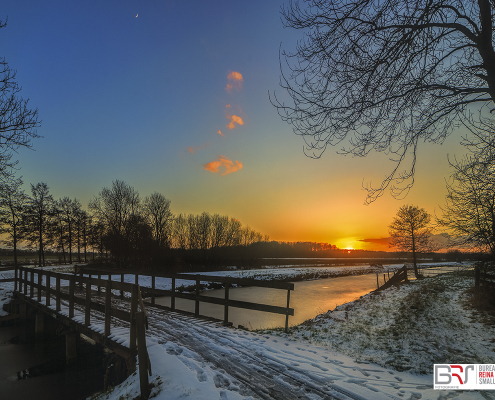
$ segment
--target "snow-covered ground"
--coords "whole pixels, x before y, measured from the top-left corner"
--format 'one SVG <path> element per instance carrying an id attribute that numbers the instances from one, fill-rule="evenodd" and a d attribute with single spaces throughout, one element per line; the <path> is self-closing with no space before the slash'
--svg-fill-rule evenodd
<path id="1" fill-rule="evenodd" d="M 391 288 L 375 296 L 369 295 L 317 317 L 301 326 L 292 328 L 289 334 L 278 331 L 250 332 L 224 327 L 212 323 L 159 310 L 149 310 L 150 328 L 147 332 L 147 342 L 153 374 L 150 378 L 153 386 L 152 397 L 159 400 L 172 399 L 247 399 L 266 398 L 290 399 L 303 398 L 312 399 L 329 398 L 352 399 L 495 399 L 495 392 L 436 391 L 432 389 L 432 363 L 495 363 L 495 334 L 492 327 L 482 324 L 480 315 L 474 314 L 463 306 L 464 292 L 472 283 L 469 279 L 446 275 L 413 282 L 398 289 Z M 134 374 L 110 392 L 97 395 L 94 399 L 120 400 L 133 399 L 139 395 L 139 375 Z M 14 284 L 0 284 L 0 300 L 9 296 Z M 124 328 L 113 333 L 125 342 L 129 339 Z M 135 282 L 131 274 L 126 281 Z M 244 274 L 252 271 L 237 271 Z"/>

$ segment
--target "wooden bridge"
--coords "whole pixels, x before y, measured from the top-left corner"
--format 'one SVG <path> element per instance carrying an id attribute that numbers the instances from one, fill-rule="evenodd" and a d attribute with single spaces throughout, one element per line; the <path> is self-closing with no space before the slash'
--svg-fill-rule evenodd
<path id="1" fill-rule="evenodd" d="M 136 370 L 136 354 L 139 360 L 142 397 L 147 398 L 148 383 L 147 372 L 150 368 L 145 339 L 146 309 L 156 308 L 178 312 L 183 312 L 175 308 L 175 298 L 193 299 L 195 307 L 194 317 L 200 317 L 200 302 L 219 304 L 224 306 L 224 319 L 216 321 L 225 325 L 231 325 L 228 320 L 229 307 L 243 308 L 286 315 L 286 330 L 288 326 L 288 317 L 294 314 L 294 310 L 289 307 L 290 291 L 294 289 L 294 283 L 258 281 L 253 279 L 183 274 L 143 274 L 151 278 L 151 287 L 141 286 L 138 283 L 141 273 L 135 272 L 135 283 L 124 282 L 124 275 L 129 275 L 129 271 L 122 273 L 110 270 L 97 270 L 80 267 L 75 268 L 73 275 L 35 268 L 17 267 L 13 278 L 7 281 L 14 281 L 14 303 L 20 318 L 25 319 L 30 315 L 35 314 L 35 335 L 41 338 L 45 329 L 45 321 L 48 316 L 59 325 L 65 326 L 66 334 L 66 357 L 68 363 L 77 356 L 77 341 L 80 333 L 119 355 L 125 360 L 128 375 Z M 287 290 L 287 307 L 281 307 L 229 299 L 229 287 L 233 285 L 256 286 Z M 201 281 L 221 283 L 224 287 L 224 299 L 200 295 Z M 176 290 L 176 279 L 194 281 L 194 293 L 183 293 Z M 156 289 L 156 278 L 170 278 L 172 283 L 171 290 Z M 171 296 L 171 308 L 156 304 L 156 296 Z M 148 302 L 143 302 L 143 296 L 150 298 Z M 121 281 L 113 280 L 117 274 Z"/>

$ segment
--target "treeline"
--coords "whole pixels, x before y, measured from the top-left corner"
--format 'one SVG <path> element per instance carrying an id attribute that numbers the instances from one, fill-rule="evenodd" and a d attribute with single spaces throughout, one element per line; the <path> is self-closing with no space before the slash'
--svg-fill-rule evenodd
<path id="1" fill-rule="evenodd" d="M 81 262 L 97 258 L 120 268 L 152 268 L 158 266 L 196 268 L 191 264 L 212 263 L 216 260 L 229 259 L 233 256 L 232 248 L 245 248 L 269 238 L 243 225 L 237 219 L 205 212 L 199 215 L 173 214 L 170 209 L 170 201 L 163 195 L 156 192 L 142 199 L 134 188 L 122 181 L 115 180 L 110 188 L 105 188 L 90 201 L 86 211 L 78 200 L 67 197 L 54 200 L 46 183 L 31 184 L 31 194 L 27 195 L 22 189 L 22 179 L 0 184 L 0 231 L 3 235 L 2 243 L 13 249 L 15 265 L 19 246 L 37 251 L 39 265 L 45 265 L 45 252 L 50 251 L 58 252 L 65 263 Z"/>

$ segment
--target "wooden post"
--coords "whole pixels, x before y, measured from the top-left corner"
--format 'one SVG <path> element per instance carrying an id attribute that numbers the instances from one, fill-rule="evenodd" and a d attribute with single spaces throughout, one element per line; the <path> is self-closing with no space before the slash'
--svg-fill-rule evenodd
<path id="1" fill-rule="evenodd" d="M 198 273 L 196 276 L 196 281 L 195 292 L 196 296 L 195 303 L 195 316 L 199 316 L 199 296 L 200 280 L 200 276 Z"/>
<path id="2" fill-rule="evenodd" d="M 60 302 L 61 298 L 60 283 L 60 276 L 61 275 L 57 274 L 56 279 L 56 310 L 58 313 L 61 309 L 61 305 Z"/>
<path id="3" fill-rule="evenodd" d="M 41 302 L 41 294 L 42 276 L 41 271 L 38 271 L 38 284 L 37 301 L 40 302 Z"/>
<path id="4" fill-rule="evenodd" d="M 155 305 L 155 291 L 154 293 L 156 285 L 155 284 L 155 277 L 156 276 L 152 275 L 152 293 L 151 304 L 154 305 Z"/>
<path id="5" fill-rule="evenodd" d="M 27 268 L 24 272 L 24 295 L 27 295 L 27 291 L 28 277 L 28 273 Z M 29 297 L 32 297 L 32 293 L 31 291 L 31 296 Z M 32 279 L 32 276 L 31 277 Z"/>
<path id="6" fill-rule="evenodd" d="M 85 326 L 89 326 L 90 324 L 91 303 L 91 281 L 89 277 L 86 283 L 86 287 L 85 308 Z"/>
<path id="7" fill-rule="evenodd" d="M 75 280 L 75 276 L 70 276 L 69 279 L 69 318 L 73 318 L 74 316 L 74 300 Z"/>
<path id="8" fill-rule="evenodd" d="M 15 268 L 14 285 L 14 292 L 17 292 L 18 284 L 18 268 L 16 264 Z"/>
<path id="9" fill-rule="evenodd" d="M 144 325 L 144 313 L 139 311 L 136 315 L 136 325 L 138 345 L 139 374 L 140 380 L 141 399 L 146 400 L 148 399 L 150 393 L 148 379 L 148 370 L 150 369 L 150 365 L 148 363 L 148 355 L 146 345 L 146 341 Z"/>
<path id="10" fill-rule="evenodd" d="M 377 281 L 377 288 L 379 288 L 379 278 L 378 273 L 376 273 Z"/>
<path id="11" fill-rule="evenodd" d="M 83 284 L 82 280 L 83 276 L 83 273 L 82 268 L 79 267 L 79 272 L 80 270 L 79 277 L 79 286 L 82 291 Z"/>
<path id="12" fill-rule="evenodd" d="M 105 329 L 104 333 L 107 338 L 110 334 L 111 314 L 111 288 L 112 284 L 111 280 L 108 280 L 106 284 L 105 303 Z"/>
<path id="13" fill-rule="evenodd" d="M 175 286 L 176 282 L 175 275 L 173 275 L 172 278 L 172 286 L 171 291 L 172 289 L 171 304 L 171 309 L 174 310 L 175 310 Z"/>
<path id="14" fill-rule="evenodd" d="M 138 285 L 139 283 L 139 275 L 137 274 L 135 274 L 135 284 Z"/>
<path id="15" fill-rule="evenodd" d="M 50 271 L 46 271 L 46 306 L 50 306 Z"/>
<path id="16" fill-rule="evenodd" d="M 98 292 L 98 295 L 102 294 L 101 293 L 101 288 L 99 284 L 98 285 L 98 290 L 97 288 Z M 100 281 L 101 277 L 101 274 L 98 274 L 98 278 Z"/>
<path id="17" fill-rule="evenodd" d="M 122 300 L 124 297 L 124 291 L 122 290 L 120 290 L 120 296 Z M 124 275 L 122 272 L 121 277 L 121 281 L 123 284 L 124 280 Z"/>
<path id="18" fill-rule="evenodd" d="M 288 333 L 288 324 L 289 316 L 288 311 L 290 303 L 290 289 L 288 289 L 287 292 L 287 307 L 286 314 L 285 329 L 285 333 Z"/>
<path id="19" fill-rule="evenodd" d="M 386 283 L 386 275 L 384 273 L 384 283 Z"/>
<path id="20" fill-rule="evenodd" d="M 224 320 L 223 324 L 227 326 L 228 324 L 228 313 L 229 293 L 229 289 L 230 283 L 228 278 L 225 278 L 225 296 L 224 315 Z"/>
<path id="21" fill-rule="evenodd" d="M 30 274 L 30 297 L 33 298 L 34 296 L 34 271 L 35 270 L 31 269 Z"/>
<path id="22" fill-rule="evenodd" d="M 132 355 L 134 355 L 136 350 L 136 317 L 138 302 L 138 295 L 139 285 L 132 285 L 131 298 L 130 321 L 130 343 L 129 347 Z"/>

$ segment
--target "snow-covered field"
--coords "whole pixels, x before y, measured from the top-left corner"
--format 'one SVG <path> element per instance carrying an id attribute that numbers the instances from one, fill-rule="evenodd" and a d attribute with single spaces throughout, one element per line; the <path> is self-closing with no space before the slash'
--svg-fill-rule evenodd
<path id="1" fill-rule="evenodd" d="M 377 295 L 369 295 L 317 317 L 301 326 L 292 328 L 288 335 L 280 331 L 247 332 L 160 311 L 150 312 L 150 328 L 147 332 L 147 342 L 153 373 L 149 380 L 153 383 L 152 397 L 159 400 L 172 399 L 213 399 L 298 398 L 384 399 L 495 399 L 495 392 L 436 391 L 432 389 L 432 363 L 495 363 L 495 331 L 481 321 L 483 316 L 472 312 L 463 305 L 464 292 L 472 283 L 471 279 L 445 275 L 419 281 L 415 281 L 398 289 L 391 288 Z M 97 395 L 94 399 L 120 400 L 133 399 L 139 394 L 139 377 L 135 374 L 110 392 Z M 0 300 L 9 296 L 14 284 L 0 284 Z M 262 274 L 268 270 L 256 271 L 233 271 L 242 274 Z M 135 282 L 131 274 L 126 280 Z M 161 286 L 166 289 L 166 281 Z"/>

